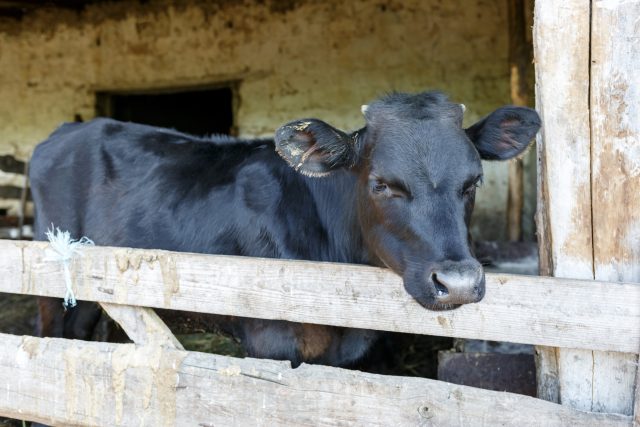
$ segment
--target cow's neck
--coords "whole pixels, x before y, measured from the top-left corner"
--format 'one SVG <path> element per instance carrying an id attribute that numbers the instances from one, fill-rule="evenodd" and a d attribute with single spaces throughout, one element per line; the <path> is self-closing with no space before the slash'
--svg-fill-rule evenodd
<path id="1" fill-rule="evenodd" d="M 315 202 L 318 216 L 327 234 L 327 246 L 318 253 L 320 259 L 327 261 L 366 264 L 371 263 L 371 257 L 364 245 L 361 228 L 358 221 L 356 191 L 356 177 L 350 172 L 339 170 L 324 178 L 308 178 L 306 181 Z"/>

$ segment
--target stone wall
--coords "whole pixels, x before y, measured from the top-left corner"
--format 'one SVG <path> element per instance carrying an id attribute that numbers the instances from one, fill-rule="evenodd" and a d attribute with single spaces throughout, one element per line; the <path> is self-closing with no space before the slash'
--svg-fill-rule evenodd
<path id="1" fill-rule="evenodd" d="M 236 83 L 235 128 L 241 136 L 271 135 L 281 123 L 300 117 L 317 117 L 345 130 L 363 126 L 360 105 L 390 90 L 416 91 L 439 88 L 467 106 L 466 124 L 509 102 L 506 7 L 503 0 L 422 0 L 228 1 L 201 2 L 193 1 L 150 1 L 141 5 L 133 2 L 99 3 L 79 12 L 56 9 L 41 9 L 18 20 L 5 18 L 0 23 L 0 154 L 12 154 L 27 159 L 33 147 L 62 122 L 96 116 L 96 91 L 160 90 Z M 485 164 L 485 187 L 479 192 L 473 233 L 480 238 L 504 238 L 506 197 L 506 164 Z"/>

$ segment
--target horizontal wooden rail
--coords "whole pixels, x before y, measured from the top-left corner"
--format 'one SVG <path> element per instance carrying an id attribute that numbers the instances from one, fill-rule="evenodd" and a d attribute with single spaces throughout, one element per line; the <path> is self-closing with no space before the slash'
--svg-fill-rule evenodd
<path id="1" fill-rule="evenodd" d="M 292 370 L 288 363 L 266 360 L 242 359 L 184 351 L 166 347 L 84 342 L 60 339 L 46 339 L 0 334 L 0 377 L 4 383 L 0 390 L 0 415 L 59 425 L 152 425 L 156 426 L 279 425 L 286 426 L 321 425 L 503 425 L 536 426 L 544 419 L 544 426 L 631 426 L 631 416 L 589 413 L 526 396 L 478 389 L 426 379 L 384 376 L 306 364 Z"/>
<path id="2" fill-rule="evenodd" d="M 640 346 L 640 285 L 498 274 L 487 274 L 487 293 L 482 303 L 467 305 L 453 311 L 437 312 L 424 309 L 405 292 L 400 278 L 388 270 L 355 265 L 180 253 L 155 250 L 97 247 L 85 249 L 84 256 L 72 264 L 76 295 L 81 300 L 291 321 L 424 334 L 504 341 L 563 347 L 637 353 Z M 53 296 L 64 296 L 64 284 L 61 265 L 44 260 L 46 242 L 0 241 L 0 292 Z"/>

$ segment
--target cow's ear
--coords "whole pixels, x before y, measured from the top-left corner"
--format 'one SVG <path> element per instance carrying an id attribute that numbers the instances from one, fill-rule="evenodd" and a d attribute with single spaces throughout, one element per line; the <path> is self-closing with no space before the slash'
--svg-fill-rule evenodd
<path id="1" fill-rule="evenodd" d="M 524 107 L 507 106 L 498 109 L 482 120 L 465 130 L 467 135 L 475 145 L 482 159 L 489 160 L 506 160 L 517 156 L 525 150 L 541 126 L 541 119 L 535 110 Z"/>
<path id="2" fill-rule="evenodd" d="M 307 176 L 319 177 L 328 175 L 333 170 L 344 167 L 348 168 L 354 165 L 357 157 L 352 137 L 322 121 L 314 119 L 304 119 L 285 124 L 276 131 L 275 139 L 276 151 L 296 170 Z"/>

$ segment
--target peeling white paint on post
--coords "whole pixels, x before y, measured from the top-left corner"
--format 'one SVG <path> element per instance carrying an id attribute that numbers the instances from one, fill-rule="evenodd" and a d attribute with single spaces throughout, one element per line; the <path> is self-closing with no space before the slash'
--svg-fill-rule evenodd
<path id="1" fill-rule="evenodd" d="M 623 0 L 592 1 L 591 72 L 592 197 L 593 215 L 594 270 L 596 280 L 640 282 L 640 75 L 640 2 Z M 638 355 L 594 352 L 593 365 L 593 411 L 633 414 L 634 388 L 638 359 Z"/>
<path id="2" fill-rule="evenodd" d="M 537 141 L 539 165 L 538 170 L 538 220 L 541 268 L 541 273 L 566 278 L 593 279 L 591 228 L 591 208 L 589 104 L 589 27 L 590 11 L 589 2 L 582 0 L 537 0 L 535 4 L 534 29 L 534 51 L 536 75 L 536 106 L 541 115 L 543 126 Z M 583 398 L 591 388 L 592 351 L 586 350 L 558 349 L 538 347 L 538 395 L 542 398 L 569 404 L 580 409 L 590 409 L 591 402 L 583 402 Z M 575 373 L 578 380 L 574 381 L 571 371 Z"/>
<path id="3" fill-rule="evenodd" d="M 544 130 L 539 142 L 541 182 L 541 257 L 547 273 L 560 277 L 593 278 L 597 280 L 640 282 L 640 276 L 640 148 L 640 88 L 636 73 L 640 66 L 640 40 L 637 36 L 640 2 L 620 0 L 592 1 L 571 1 L 539 0 L 536 4 L 535 36 L 537 91 L 537 104 L 542 114 Z M 553 398 L 554 392 L 559 401 L 584 410 L 631 414 L 633 409 L 633 385 L 637 363 L 637 355 L 581 350 L 541 349 L 544 382 L 539 390 L 541 395 Z"/>

